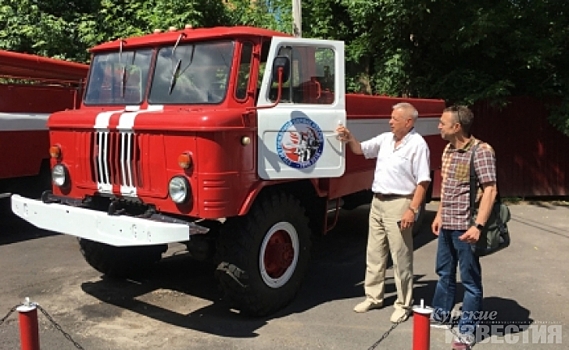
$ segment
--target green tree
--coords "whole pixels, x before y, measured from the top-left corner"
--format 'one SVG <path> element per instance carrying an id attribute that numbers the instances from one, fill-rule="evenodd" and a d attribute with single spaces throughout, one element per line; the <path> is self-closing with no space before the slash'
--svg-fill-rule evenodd
<path id="1" fill-rule="evenodd" d="M 409 68 L 414 93 L 421 96 L 443 98 L 450 102 L 471 104 L 480 100 L 487 100 L 499 105 L 506 104 L 509 96 L 533 96 L 541 98 L 560 97 L 562 106 L 554 108 L 551 121 L 562 131 L 569 135 L 569 62 L 566 58 L 568 53 L 569 3 L 559 0 L 481 0 L 475 1 L 455 0 L 451 1 L 425 1 L 419 17 L 410 27 L 413 37 L 411 49 L 413 53 Z"/>
<path id="2" fill-rule="evenodd" d="M 292 30 L 292 4 L 291 0 L 230 0 L 227 5 L 230 10 L 231 17 L 228 23 L 234 25 L 244 25 L 270 29 L 291 34 Z"/>
<path id="3" fill-rule="evenodd" d="M 197 0 L 191 1 L 173 0 L 72 0 L 63 2 L 59 0 L 4 0 L 0 8 L 0 42 L 0 48 L 83 62 L 88 61 L 89 56 L 87 51 L 90 47 L 107 41 L 151 32 L 156 28 L 166 29 L 171 26 L 182 27 L 188 23 L 196 27 L 213 26 L 229 22 L 226 9 L 222 0 Z"/>
<path id="4" fill-rule="evenodd" d="M 347 91 L 389 95 L 408 95 L 410 82 L 409 70 L 408 66 L 411 59 L 407 46 L 410 18 L 409 0 L 380 0 L 376 1 L 354 0 L 312 0 L 303 6 L 303 12 L 308 14 L 304 18 L 303 27 L 307 36 L 311 36 L 341 40 L 346 43 L 347 79 Z"/>
<path id="5" fill-rule="evenodd" d="M 68 1 L 64 7 L 61 2 L 53 0 L 49 1 L 19 0 L 4 0 L 0 8 L 0 35 L 0 48 L 14 51 L 34 53 L 46 56 L 67 59 L 78 59 L 82 57 L 84 49 L 75 44 L 78 35 L 76 27 L 72 24 L 77 20 L 75 15 L 91 11 L 89 1 Z"/>
<path id="6" fill-rule="evenodd" d="M 488 100 L 500 105 L 507 103 L 508 96 L 525 95 L 547 98 L 556 97 L 561 101 L 553 110 L 551 122 L 569 136 L 569 2 L 560 0 L 303 0 L 303 36 L 308 37 L 342 40 L 346 43 L 347 91 L 400 96 L 435 97 L 451 102 L 471 104 L 480 100 Z M 103 42 L 152 32 L 155 28 L 182 27 L 187 24 L 199 27 L 221 25 L 250 25 L 292 33 L 291 0 L 68 0 L 4 0 L 0 7 L 0 48 L 83 62 L 88 62 L 88 48 Z"/>
<path id="7" fill-rule="evenodd" d="M 348 90 L 388 95 L 442 98 L 451 103 L 471 104 L 484 99 L 503 106 L 511 96 L 559 97 L 562 103 L 553 109 L 551 120 L 554 125 L 569 135 L 569 8 L 569 3 L 562 0 L 381 0 L 374 1 L 355 0 L 314 0 L 305 2 L 303 27 L 306 35 L 346 41 Z"/>

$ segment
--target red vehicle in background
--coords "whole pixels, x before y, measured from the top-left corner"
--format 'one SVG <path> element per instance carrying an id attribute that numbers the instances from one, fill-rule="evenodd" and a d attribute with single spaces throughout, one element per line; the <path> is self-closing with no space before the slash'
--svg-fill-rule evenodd
<path id="1" fill-rule="evenodd" d="M 11 202 L 13 212 L 38 227 L 78 237 L 81 253 L 91 266 L 108 276 L 123 277 L 138 274 L 160 259 L 170 243 L 184 242 L 193 258 L 210 260 L 217 266 L 216 276 L 227 300 L 244 313 L 266 315 L 280 309 L 295 297 L 309 264 L 311 237 L 324 233 L 334 226 L 339 210 L 353 208 L 371 201 L 371 185 L 376 162 L 346 151 L 335 130 L 340 123 L 346 125 L 360 141 L 390 130 L 389 121 L 393 104 L 410 101 L 420 111 L 415 130 L 424 136 L 431 149 L 431 168 L 434 174 L 440 170 L 440 154 L 445 144 L 436 128 L 445 101 L 345 94 L 344 42 L 291 37 L 283 33 L 251 27 L 219 27 L 175 30 L 103 43 L 93 48 L 90 71 L 80 109 L 55 113 L 49 118 L 52 191 L 43 193 L 41 201 L 14 195 Z"/>
<path id="2" fill-rule="evenodd" d="M 12 193 L 24 193 L 39 197 L 42 191 L 50 188 L 49 155 L 49 135 L 47 125 L 48 116 L 53 112 L 77 108 L 81 100 L 84 82 L 88 72 L 88 65 L 47 58 L 39 56 L 0 50 L 0 198 L 7 197 Z"/>

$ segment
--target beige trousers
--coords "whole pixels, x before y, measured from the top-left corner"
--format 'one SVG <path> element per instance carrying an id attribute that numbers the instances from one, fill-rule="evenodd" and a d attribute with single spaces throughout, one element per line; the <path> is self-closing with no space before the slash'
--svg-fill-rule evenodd
<path id="1" fill-rule="evenodd" d="M 413 275 L 413 248 L 412 227 L 401 231 L 397 224 L 404 213 L 409 207 L 411 200 L 407 198 L 400 198 L 381 200 L 374 196 L 371 205 L 369 219 L 369 229 L 367 249 L 367 265 L 364 285 L 366 298 L 373 303 L 383 303 L 385 286 L 385 273 L 388 260 L 388 255 L 391 251 L 393 263 L 394 278 L 397 291 L 397 299 L 394 305 L 395 309 L 410 309 L 412 305 Z"/>

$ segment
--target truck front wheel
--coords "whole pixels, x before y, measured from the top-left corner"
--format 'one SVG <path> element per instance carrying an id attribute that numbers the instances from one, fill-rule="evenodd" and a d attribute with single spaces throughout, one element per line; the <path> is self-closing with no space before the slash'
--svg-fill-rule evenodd
<path id="1" fill-rule="evenodd" d="M 147 271 L 150 267 L 161 259 L 162 253 L 167 250 L 167 245 L 146 246 L 124 247 L 116 247 L 86 239 L 78 238 L 81 252 L 84 258 L 88 264 L 98 271 L 110 277 L 119 278 L 123 278 L 135 276 Z"/>
<path id="2" fill-rule="evenodd" d="M 217 248 L 217 258 L 218 264 L 216 275 L 225 297 L 233 307 L 248 315 L 263 316 L 274 312 L 284 307 L 294 298 L 299 289 L 307 268 L 310 256 L 310 230 L 307 217 L 304 209 L 296 198 L 288 194 L 278 192 L 274 192 L 259 198 L 245 217 L 229 219 L 222 227 Z"/>

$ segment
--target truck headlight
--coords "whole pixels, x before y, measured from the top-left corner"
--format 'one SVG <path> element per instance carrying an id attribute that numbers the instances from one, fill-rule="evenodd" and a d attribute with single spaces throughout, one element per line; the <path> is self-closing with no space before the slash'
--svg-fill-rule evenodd
<path id="1" fill-rule="evenodd" d="M 64 186 L 67 182 L 68 174 L 67 175 L 67 170 L 65 166 L 61 164 L 58 164 L 53 167 L 52 172 L 52 180 L 55 185 L 59 187 L 60 187 Z"/>
<path id="2" fill-rule="evenodd" d="M 189 188 L 189 184 L 186 178 L 180 176 L 176 176 L 171 179 L 168 186 L 169 194 L 173 202 L 178 203 L 178 204 L 183 203 L 187 200 L 188 196 Z"/>

